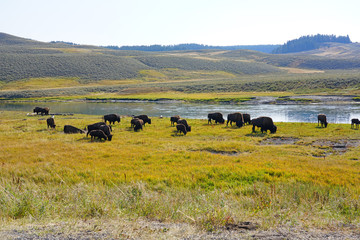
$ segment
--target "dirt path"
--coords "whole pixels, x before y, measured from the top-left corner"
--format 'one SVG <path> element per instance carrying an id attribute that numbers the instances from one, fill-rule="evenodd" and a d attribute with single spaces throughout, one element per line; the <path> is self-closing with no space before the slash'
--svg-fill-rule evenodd
<path id="1" fill-rule="evenodd" d="M 329 231 L 310 229 L 303 229 L 291 227 L 284 227 L 267 231 L 259 230 L 233 229 L 232 230 L 222 229 L 215 232 L 207 232 L 197 229 L 192 225 L 184 223 L 165 223 L 154 221 L 149 221 L 139 220 L 135 221 L 123 220 L 92 220 L 90 221 L 67 222 L 43 224 L 11 225 L 1 226 L 0 235 L 0 239 L 11 240 L 9 239 L 34 240 L 57 239 L 71 240 L 100 239 L 273 239 L 360 239 L 360 235 L 359 226 L 346 226 L 341 230 L 333 231 Z"/>

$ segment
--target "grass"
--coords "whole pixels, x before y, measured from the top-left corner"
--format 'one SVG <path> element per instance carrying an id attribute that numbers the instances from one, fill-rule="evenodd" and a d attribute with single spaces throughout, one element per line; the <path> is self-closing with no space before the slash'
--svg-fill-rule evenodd
<path id="1" fill-rule="evenodd" d="M 206 120 L 188 120 L 193 130 L 185 136 L 176 134 L 168 119 L 153 118 L 152 123 L 138 133 L 130 129 L 130 118 L 123 118 L 121 123 L 113 126 L 114 139 L 110 142 L 92 142 L 82 134 L 67 135 L 62 133 L 62 128 L 66 123 L 80 128 L 101 120 L 100 116 L 77 115 L 73 116 L 55 116 L 56 130 L 46 129 L 46 117 L 28 116 L 23 112 L 1 112 L 0 125 L 0 218 L 3 222 L 24 220 L 33 221 L 106 218 L 124 217 L 134 219 L 141 217 L 172 222 L 188 222 L 207 230 L 212 231 L 229 223 L 247 221 L 258 222 L 263 230 L 281 225 L 330 228 L 350 224 L 360 224 L 359 193 L 360 147 L 350 147 L 341 153 L 332 148 L 332 143 L 348 141 L 360 142 L 359 131 L 351 129 L 349 124 L 330 124 L 326 129 L 318 128 L 316 123 L 277 123 L 278 131 L 275 135 L 251 133 L 251 127 L 236 128 L 223 125 L 208 125 Z M 262 140 L 297 138 L 296 144 L 261 144 Z"/>

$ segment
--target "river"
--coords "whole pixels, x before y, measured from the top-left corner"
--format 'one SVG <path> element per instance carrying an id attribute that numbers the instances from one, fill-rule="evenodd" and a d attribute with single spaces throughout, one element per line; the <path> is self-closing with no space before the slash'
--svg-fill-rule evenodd
<path id="1" fill-rule="evenodd" d="M 317 122 L 317 115 L 320 113 L 326 114 L 329 123 L 349 123 L 352 118 L 360 118 L 360 104 L 319 104 L 295 105 L 266 104 L 244 105 L 218 104 L 189 103 L 165 101 L 163 102 L 152 102 L 130 101 L 128 102 L 23 102 L 19 103 L 9 102 L 0 102 L 0 111 L 8 110 L 32 112 L 33 108 L 37 106 L 42 107 L 50 107 L 50 113 L 68 113 L 79 114 L 102 115 L 112 113 L 116 113 L 122 115 L 133 115 L 146 114 L 150 116 L 157 117 L 161 116 L 168 117 L 175 115 L 179 115 L 183 118 L 196 119 L 207 119 L 207 114 L 211 112 L 220 112 L 226 117 L 228 113 L 236 112 L 249 113 L 252 118 L 263 116 L 269 116 L 276 122 Z"/>

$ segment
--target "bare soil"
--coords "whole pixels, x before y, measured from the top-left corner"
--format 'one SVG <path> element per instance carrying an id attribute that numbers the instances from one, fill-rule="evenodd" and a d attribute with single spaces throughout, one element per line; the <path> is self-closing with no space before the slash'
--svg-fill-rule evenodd
<path id="1" fill-rule="evenodd" d="M 338 230 L 305 229 L 294 227 L 282 227 L 268 230 L 250 229 L 234 226 L 217 230 L 213 232 L 209 232 L 198 229 L 194 226 L 186 223 L 165 223 L 157 221 L 141 220 L 132 221 L 123 219 L 119 220 L 98 220 L 41 224 L 8 225 L 0 229 L 0 239 L 11 240 L 17 239 L 26 240 L 36 240 L 55 239 L 70 240 L 101 239 L 270 239 L 351 239 L 360 239 L 360 235 L 359 226 L 343 226 Z"/>

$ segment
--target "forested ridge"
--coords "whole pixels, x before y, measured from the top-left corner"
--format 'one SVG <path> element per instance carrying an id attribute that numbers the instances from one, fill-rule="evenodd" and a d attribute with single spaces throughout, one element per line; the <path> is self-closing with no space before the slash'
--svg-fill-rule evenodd
<path id="1" fill-rule="evenodd" d="M 347 36 L 343 36 L 327 35 L 318 34 L 316 35 L 311 35 L 303 36 L 297 39 L 288 41 L 288 42 L 281 46 L 280 46 L 272 51 L 272 53 L 278 54 L 285 53 L 292 53 L 313 50 L 319 48 L 325 43 L 329 43 L 332 42 L 348 44 L 348 43 L 352 43 L 348 35 Z"/>

